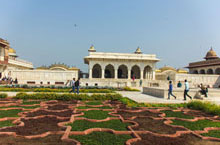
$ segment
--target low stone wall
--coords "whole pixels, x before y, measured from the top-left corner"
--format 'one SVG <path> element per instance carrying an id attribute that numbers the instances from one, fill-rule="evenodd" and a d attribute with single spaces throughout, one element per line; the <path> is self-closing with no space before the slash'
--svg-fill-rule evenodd
<path id="1" fill-rule="evenodd" d="M 149 87 L 144 87 L 143 89 L 143 93 L 149 95 L 161 98 L 168 98 L 168 89 L 163 88 Z M 184 89 L 176 88 L 174 88 L 173 93 L 178 99 L 184 98 Z M 209 89 L 208 93 L 208 97 L 220 97 L 220 89 Z M 201 89 L 198 88 L 194 88 L 190 89 L 190 90 L 188 94 L 193 97 L 194 97 L 196 93 Z M 173 98 L 171 95 L 171 99 Z"/>

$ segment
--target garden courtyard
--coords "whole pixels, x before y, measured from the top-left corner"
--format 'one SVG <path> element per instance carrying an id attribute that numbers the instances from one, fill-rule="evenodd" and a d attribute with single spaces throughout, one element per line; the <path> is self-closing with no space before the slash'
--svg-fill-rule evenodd
<path id="1" fill-rule="evenodd" d="M 47 93 L 37 94 L 31 94 L 21 93 L 11 99 L 3 95 L 0 100 L 0 145 L 31 145 L 81 145 L 142 145 L 220 145 L 220 126 L 219 107 L 216 105 L 195 101 L 182 104 L 140 104 L 133 101 L 118 94 L 102 94 L 90 96 L 86 95 L 60 94 Z"/>

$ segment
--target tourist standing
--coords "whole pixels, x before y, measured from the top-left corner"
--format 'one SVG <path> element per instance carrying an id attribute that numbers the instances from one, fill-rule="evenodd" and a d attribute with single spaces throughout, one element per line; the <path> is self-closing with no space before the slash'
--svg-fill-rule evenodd
<path id="1" fill-rule="evenodd" d="M 141 78 L 139 84 L 141 88 L 143 81 L 142 83 L 142 79 Z"/>
<path id="2" fill-rule="evenodd" d="M 169 81 L 169 85 L 168 96 L 168 101 L 170 99 L 170 95 L 174 97 L 176 100 L 176 96 L 174 95 L 173 95 L 172 91 L 173 93 L 173 86 L 172 81 Z"/>
<path id="3" fill-rule="evenodd" d="M 70 83 L 71 88 L 72 86 L 72 90 L 70 90 L 70 94 L 71 92 L 75 93 L 75 78 L 73 78 L 73 79 Z"/>
<path id="4" fill-rule="evenodd" d="M 80 77 L 75 83 L 75 86 L 77 90 L 77 94 L 79 94 L 80 81 Z"/>
<path id="5" fill-rule="evenodd" d="M 184 95 L 184 100 L 186 100 L 186 96 L 187 96 L 192 100 L 192 98 L 189 94 L 188 96 L 189 89 L 189 82 L 188 84 L 187 80 L 185 80 L 185 84 Z"/>
<path id="6" fill-rule="evenodd" d="M 202 83 L 200 86 L 201 91 L 200 89 L 201 94 L 205 95 L 205 97 L 208 97 L 207 93 L 208 91 L 206 90 L 208 90 Z"/>
<path id="7" fill-rule="evenodd" d="M 179 81 L 177 85 L 178 88 L 181 88 L 182 87 L 182 83 Z"/>

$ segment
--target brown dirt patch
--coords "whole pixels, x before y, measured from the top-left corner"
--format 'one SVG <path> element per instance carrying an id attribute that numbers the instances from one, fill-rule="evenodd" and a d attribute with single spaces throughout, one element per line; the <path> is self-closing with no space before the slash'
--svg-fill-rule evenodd
<path id="1" fill-rule="evenodd" d="M 36 135 L 44 133 L 50 131 L 61 131 L 65 129 L 60 128 L 57 124 L 60 122 L 68 121 L 69 119 L 62 120 L 55 117 L 42 117 L 44 118 L 36 119 L 27 119 L 29 120 L 21 119 L 25 124 L 25 126 L 17 126 L 9 128 L 1 129 L 0 128 L 0 132 L 15 132 L 19 135 L 27 136 L 32 135 Z"/>
<path id="2" fill-rule="evenodd" d="M 188 115 L 198 117 L 212 117 L 215 116 L 204 112 L 198 111 L 190 111 L 186 113 Z"/>
<path id="3" fill-rule="evenodd" d="M 155 133 L 166 134 L 174 134 L 177 132 L 175 131 L 180 131 L 187 130 L 179 127 L 172 127 L 165 124 L 164 123 L 165 120 L 153 120 L 152 118 L 148 117 L 137 117 L 137 118 L 133 120 L 139 124 L 139 126 L 138 127 L 134 127 L 132 128 L 136 131 L 143 131 L 145 130 L 150 131 Z"/>
<path id="4" fill-rule="evenodd" d="M 203 140 L 196 136 L 192 134 L 185 134 L 175 138 L 167 137 L 159 137 L 149 133 L 147 134 L 142 134 L 139 136 L 143 139 L 142 140 L 132 144 L 133 145 L 219 145 L 220 143 L 220 142 L 209 141 Z"/>
<path id="5" fill-rule="evenodd" d="M 130 118 L 134 116 L 148 116 L 155 117 L 159 117 L 159 114 L 161 113 L 154 113 L 149 111 L 137 112 L 132 112 L 134 113 L 123 111 L 118 111 L 117 115 L 118 114 L 119 114 L 125 119 L 126 119 Z"/>
<path id="6" fill-rule="evenodd" d="M 20 137 L 16 137 L 16 138 L 12 136 L 0 135 L 0 144 L 3 145 L 77 145 L 73 142 L 67 142 L 61 141 L 61 137 L 63 136 L 60 135 L 50 135 L 44 138 L 31 139 L 27 139 Z"/>
<path id="7" fill-rule="evenodd" d="M 46 109 L 51 110 L 60 110 L 69 109 L 68 106 L 69 105 L 56 104 L 58 105 L 48 106 L 48 108 Z"/>
<path id="8" fill-rule="evenodd" d="M 69 110 L 60 112 L 51 112 L 44 110 L 39 110 L 37 111 L 28 113 L 26 116 L 28 117 L 32 117 L 44 115 L 53 115 L 61 117 L 71 117 L 72 113 L 73 115 L 73 110 Z"/>

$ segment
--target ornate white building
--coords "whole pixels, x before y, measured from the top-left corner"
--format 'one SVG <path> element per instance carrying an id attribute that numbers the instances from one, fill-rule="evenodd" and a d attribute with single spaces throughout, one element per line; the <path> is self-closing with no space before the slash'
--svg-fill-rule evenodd
<path id="1" fill-rule="evenodd" d="M 6 40 L 0 39 L 0 78 L 7 77 L 9 77 L 13 79 L 17 78 L 19 84 L 43 85 L 63 85 L 70 80 L 74 79 L 72 78 L 78 79 L 79 75 L 79 69 L 74 67 L 69 67 L 63 64 L 55 64 L 48 67 L 44 66 L 45 67 L 40 67 L 36 69 L 34 69 L 33 64 L 30 62 L 23 60 L 17 58 L 16 51 L 10 47 L 10 44 Z"/>
<path id="2" fill-rule="evenodd" d="M 142 53 L 140 48 L 138 47 L 136 51 L 133 53 L 112 53 L 96 52 L 94 46 L 91 46 L 89 50 L 89 56 L 84 57 L 84 62 L 89 65 L 89 79 L 83 80 L 84 83 L 88 83 L 85 85 L 89 85 L 112 86 L 137 86 L 137 82 L 138 83 L 138 85 L 140 80 L 145 81 L 153 80 L 155 79 L 155 75 L 156 63 L 159 61 L 154 54 L 144 54 Z"/>

